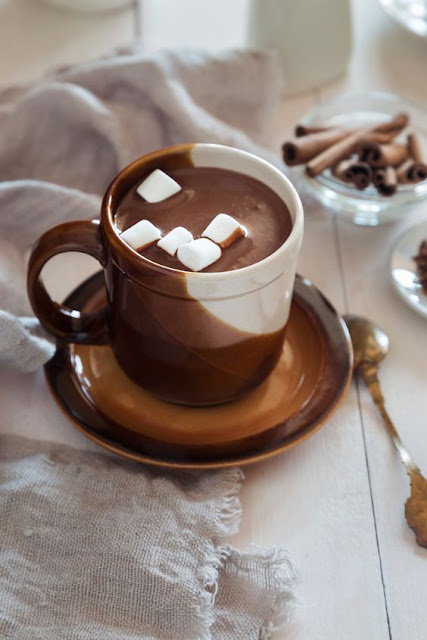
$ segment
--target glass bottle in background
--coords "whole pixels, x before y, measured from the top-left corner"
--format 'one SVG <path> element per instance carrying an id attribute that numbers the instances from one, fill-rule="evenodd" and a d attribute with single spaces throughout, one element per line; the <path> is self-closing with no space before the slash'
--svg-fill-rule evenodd
<path id="1" fill-rule="evenodd" d="M 278 52 L 283 69 L 284 87 L 284 94 L 290 94 L 314 88 L 338 76 L 344 72 L 350 58 L 352 42 L 351 19 L 349 0 L 250 0 L 248 31 L 248 43 L 251 48 L 266 49 L 273 49 Z"/>

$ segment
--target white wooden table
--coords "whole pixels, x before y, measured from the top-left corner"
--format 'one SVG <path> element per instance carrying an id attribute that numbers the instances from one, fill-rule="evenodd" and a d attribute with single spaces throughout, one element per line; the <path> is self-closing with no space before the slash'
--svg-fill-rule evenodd
<path id="1" fill-rule="evenodd" d="M 427 636 L 427 550 L 418 547 L 404 520 L 403 506 L 409 492 L 406 475 L 366 391 L 353 385 L 346 400 L 325 427 L 307 441 L 285 454 L 248 468 L 242 494 L 243 523 L 234 543 L 243 547 L 249 543 L 286 546 L 297 562 L 301 576 L 300 596 L 303 603 L 288 626 L 275 637 L 290 640 L 425 640 Z M 317 204 L 306 211 L 306 231 L 299 267 L 301 273 L 314 281 L 341 313 L 349 311 L 376 319 L 391 337 L 391 352 L 380 371 L 389 410 L 418 463 L 427 474 L 427 395 L 426 320 L 404 305 L 390 286 L 387 270 L 389 250 L 403 229 L 427 217 L 425 203 L 396 223 L 376 228 L 359 228 L 340 220 Z M 210 3 L 193 0 L 145 0 L 143 8 L 135 6 L 109 15 L 88 16 L 63 12 L 30 0 L 0 1 L 0 86 L 32 79 L 55 66 L 73 63 L 108 53 L 112 47 L 139 41 L 143 51 L 183 45 L 203 46 L 215 50 L 244 43 L 247 0 L 220 0 Z M 294 124 L 304 113 L 335 93 L 344 91 L 389 90 L 427 105 L 427 42 L 396 27 L 373 0 L 353 0 L 354 50 L 348 73 L 332 84 L 285 100 L 271 127 L 271 146 L 277 149 Z M 0 375 L 2 430 L 62 441 L 80 447 L 93 446 L 74 430 L 49 399 L 41 372 L 28 376 Z M 49 279 L 52 293 L 64 294 L 94 267 L 83 259 L 58 278 L 53 270 Z M 42 425 L 54 421 L 58 425 L 54 434 Z"/>

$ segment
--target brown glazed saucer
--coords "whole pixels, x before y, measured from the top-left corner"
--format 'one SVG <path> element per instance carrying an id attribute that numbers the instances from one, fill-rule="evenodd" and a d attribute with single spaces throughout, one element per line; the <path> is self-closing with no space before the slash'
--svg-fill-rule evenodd
<path id="1" fill-rule="evenodd" d="M 285 343 L 281 360 L 265 382 L 241 399 L 221 406 L 197 408 L 174 405 L 158 399 L 131 381 L 119 367 L 109 346 L 98 346 L 58 343 L 55 355 L 45 366 L 47 380 L 56 401 L 75 426 L 96 443 L 120 455 L 151 465 L 174 468 L 211 468 L 245 464 L 269 457 L 299 443 L 316 431 L 332 414 L 348 390 L 352 371 L 352 352 L 350 338 L 345 323 L 326 299 L 310 281 L 297 276 Z M 72 308 L 91 312 L 105 304 L 104 274 L 98 273 L 79 286 L 64 303 Z"/>

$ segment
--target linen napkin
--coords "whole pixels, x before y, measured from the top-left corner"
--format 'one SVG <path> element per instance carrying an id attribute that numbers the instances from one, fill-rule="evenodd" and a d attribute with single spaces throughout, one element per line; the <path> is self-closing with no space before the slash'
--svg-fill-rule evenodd
<path id="1" fill-rule="evenodd" d="M 103 454 L 78 451 L 67 446 L 38 442 L 14 436 L 0 436 L 0 635 L 1 639 L 73 640 L 266 640 L 292 605 L 295 576 L 293 565 L 284 551 L 273 548 L 242 553 L 223 542 L 225 538 L 237 531 L 240 518 L 239 491 L 242 472 L 235 469 L 200 474 L 188 473 L 165 475 L 148 471 L 140 465 Z"/>
<path id="2" fill-rule="evenodd" d="M 282 614 L 286 615 L 293 600 L 295 573 L 285 551 L 274 549 L 253 549 L 243 554 L 224 542 L 238 528 L 240 471 L 228 470 L 203 474 L 159 474 L 103 454 L 86 454 L 69 448 L 6 437 L 0 438 L 0 637 L 4 638 L 164 640 L 220 640 L 269 638 Z M 252 151 L 278 164 L 280 160 L 262 148 L 262 132 L 280 97 L 279 73 L 274 59 L 265 53 L 232 52 L 212 57 L 194 50 L 177 53 L 163 52 L 151 57 L 124 55 L 58 72 L 34 87 L 19 87 L 0 92 L 0 365 L 28 372 L 36 369 L 53 355 L 54 345 L 32 316 L 25 290 L 25 256 L 35 239 L 47 229 L 65 220 L 98 218 L 102 194 L 112 178 L 126 163 L 151 150 L 180 142 L 219 142 Z"/>

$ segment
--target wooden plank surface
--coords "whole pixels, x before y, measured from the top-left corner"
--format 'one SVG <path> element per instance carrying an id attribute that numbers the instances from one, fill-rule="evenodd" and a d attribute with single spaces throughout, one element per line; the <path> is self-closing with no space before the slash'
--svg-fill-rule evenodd
<path id="1" fill-rule="evenodd" d="M 380 367 L 380 376 L 388 409 L 409 449 L 422 469 L 427 473 L 427 392 L 426 320 L 405 305 L 392 288 L 388 266 L 390 251 L 403 230 L 427 218 L 425 203 L 403 212 L 396 222 L 376 228 L 358 228 L 338 218 L 338 242 L 342 261 L 346 295 L 351 312 L 371 317 L 388 333 L 391 343 L 390 354 Z M 404 504 L 409 494 L 408 478 L 366 390 L 360 387 L 360 406 L 382 574 L 392 640 L 423 639 L 427 637 L 427 551 L 418 547 L 404 517 Z M 337 93 L 382 90 L 393 92 L 427 107 L 427 85 L 426 81 L 427 41 L 404 31 L 382 12 L 378 4 L 365 0 L 353 2 L 355 29 L 355 46 L 353 60 L 347 75 L 321 90 L 321 100 L 329 99 Z"/>
<path id="2" fill-rule="evenodd" d="M 366 391 L 352 384 L 348 397 L 331 420 L 311 439 L 283 455 L 247 469 L 242 493 L 243 523 L 235 542 L 243 547 L 250 543 L 286 546 L 295 559 L 301 574 L 300 596 L 302 603 L 289 625 L 275 637 L 279 640 L 388 640 L 424 640 L 427 636 L 427 553 L 416 546 L 403 518 L 403 505 L 408 494 L 407 479 Z M 391 352 L 380 373 L 389 409 L 418 463 L 427 471 L 426 419 L 427 412 L 425 339 L 427 324 L 397 297 L 388 280 L 387 263 L 390 250 L 402 229 L 427 216 L 423 205 L 401 221 L 378 229 L 357 228 L 328 212 L 304 193 L 307 226 L 298 269 L 324 292 L 340 312 L 350 311 L 371 316 L 387 330 L 392 342 Z M 144 0 L 137 12 L 132 8 L 110 14 L 92 16 L 60 11 L 33 0 L 0 1 L 0 85 L 33 80 L 54 67 L 90 59 L 109 52 L 112 47 L 130 44 L 137 33 L 142 51 L 149 52 L 170 46 L 202 46 L 215 51 L 244 44 L 248 0 L 218 0 L 214 3 L 202 3 L 198 0 Z M 373 0 L 353 0 L 354 50 L 347 74 L 327 86 L 286 99 L 268 127 L 270 145 L 276 152 L 296 121 L 319 102 L 343 91 L 390 90 L 427 105 L 426 61 L 427 41 L 409 34 L 393 23 Z M 41 373 L 23 377 L 0 373 L 0 385 L 3 397 L 1 430 L 59 440 L 79 447 L 93 446 L 70 426 L 48 396 Z M 95 267 L 90 261 L 61 255 L 47 273 L 49 287 L 60 298 Z M 55 433 L 42 425 L 56 422 Z"/>

